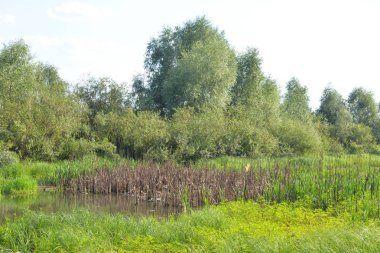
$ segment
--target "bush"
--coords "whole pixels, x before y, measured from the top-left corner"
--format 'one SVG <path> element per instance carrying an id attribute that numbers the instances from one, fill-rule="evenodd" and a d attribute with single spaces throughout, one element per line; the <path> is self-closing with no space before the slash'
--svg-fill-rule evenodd
<path id="1" fill-rule="evenodd" d="M 134 121 L 127 122 L 129 131 L 125 133 L 126 153 L 132 157 L 136 159 L 142 159 L 158 161 L 163 161 L 168 159 L 168 150 L 167 148 L 170 136 L 168 130 L 168 126 L 166 121 L 161 118 L 157 113 L 147 112 L 140 112 L 136 117 Z"/>
<path id="2" fill-rule="evenodd" d="M 137 159 L 144 159 L 158 161 L 168 160 L 169 153 L 167 148 L 169 139 L 168 129 L 166 120 L 162 119 L 158 114 L 151 112 L 141 112 L 136 115 L 136 113 L 129 109 L 120 115 L 112 112 L 110 113 L 97 115 L 96 120 L 96 129 L 99 138 L 106 138 L 112 142 L 116 147 L 118 155 L 129 157 Z"/>
<path id="3" fill-rule="evenodd" d="M 16 153 L 9 151 L 0 151 L 0 167 L 2 167 L 8 165 L 14 164 L 20 161 Z"/>
<path id="4" fill-rule="evenodd" d="M 226 133 L 224 136 L 224 142 L 227 155 L 238 156 L 245 156 L 254 158 L 255 157 L 270 156 L 276 153 L 278 148 L 278 141 L 276 137 L 267 129 L 258 127 L 251 123 L 249 119 L 243 118 L 235 119 L 237 118 L 230 118 L 227 122 Z"/>
<path id="5" fill-rule="evenodd" d="M 174 158 L 179 161 L 183 161 L 196 160 L 202 158 L 208 158 L 217 156 L 224 153 L 223 141 L 223 137 L 225 126 L 223 115 L 223 113 L 211 111 L 197 112 L 192 108 L 182 108 L 177 110 L 171 122 L 170 133 L 171 131 L 171 148 L 174 153 Z"/>
<path id="6" fill-rule="evenodd" d="M 349 148 L 350 152 L 355 153 L 363 153 L 370 152 L 372 148 L 375 143 L 375 140 L 372 134 L 371 128 L 362 124 L 353 124 L 351 127 L 351 133 L 349 137 Z"/>
<path id="7" fill-rule="evenodd" d="M 74 140 L 76 139 L 70 139 L 63 145 L 60 156 L 60 159 L 68 159 L 70 160 L 81 159 L 86 156 L 94 154 L 104 157 L 113 157 L 115 150 L 115 146 L 107 140 L 105 139 L 101 142 L 97 142 L 91 141 L 84 139 Z"/>
<path id="8" fill-rule="evenodd" d="M 309 125 L 305 125 L 298 121 L 292 120 L 284 120 L 282 124 L 278 127 L 278 137 L 280 141 L 280 155 L 300 155 L 304 154 L 317 153 L 322 151 L 322 143 L 320 137 L 317 132 L 313 127 Z"/>

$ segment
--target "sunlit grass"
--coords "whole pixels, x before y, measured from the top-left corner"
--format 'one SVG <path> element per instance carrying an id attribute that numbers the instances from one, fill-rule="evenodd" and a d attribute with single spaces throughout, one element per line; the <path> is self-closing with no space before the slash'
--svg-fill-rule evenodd
<path id="1" fill-rule="evenodd" d="M 122 165 L 135 166 L 137 162 L 130 160 L 121 159 L 117 160 L 113 160 L 104 158 L 100 158 L 95 156 L 91 156 L 80 160 L 68 161 L 60 161 L 51 163 L 45 162 L 38 162 L 26 161 L 5 166 L 0 168 L 0 193 L 7 195 L 16 195 L 29 194 L 37 191 L 36 185 L 47 186 L 59 186 L 62 180 L 70 179 L 78 177 L 84 172 L 92 171 L 99 168 L 103 168 L 112 169 Z"/>
<path id="2" fill-rule="evenodd" d="M 18 177 L 20 178 L 10 179 L 1 179 L 0 182 L 0 192 L 4 194 L 11 195 L 24 195 L 33 194 L 37 192 L 38 185 L 36 181 L 34 179 L 23 177 Z"/>
<path id="3" fill-rule="evenodd" d="M 7 223 L 0 227 L 0 245 L 6 250 L 29 252 L 33 250 L 37 252 L 108 252 L 112 251 L 127 252 L 300 252 L 378 252 L 380 248 L 380 229 L 378 221 L 370 219 L 364 222 L 354 222 L 343 213 L 335 216 L 319 209 L 312 209 L 304 207 L 299 203 L 293 204 L 279 204 L 269 205 L 264 203 L 246 202 L 239 201 L 227 203 L 182 215 L 168 220 L 159 220 L 151 217 L 137 218 L 120 215 L 96 214 L 86 211 L 76 211 L 70 214 L 44 214 L 29 212 L 16 221 Z"/>

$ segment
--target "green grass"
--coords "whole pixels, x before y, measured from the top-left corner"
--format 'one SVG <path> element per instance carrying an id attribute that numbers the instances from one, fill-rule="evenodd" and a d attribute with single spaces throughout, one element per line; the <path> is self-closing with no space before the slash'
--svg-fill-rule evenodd
<path id="1" fill-rule="evenodd" d="M 117 167 L 126 165 L 131 166 L 136 166 L 137 162 L 134 161 L 121 159 L 117 160 L 113 160 L 91 156 L 92 157 L 87 157 L 81 160 L 69 161 L 60 161 L 51 163 L 43 162 L 36 162 L 26 161 L 5 166 L 0 168 L 0 194 L 11 195 L 18 195 L 36 193 L 38 185 L 47 186 L 59 186 L 61 181 L 78 177 L 84 172 L 93 171 L 98 168 L 105 168 L 112 169 Z"/>
<path id="2" fill-rule="evenodd" d="M 350 167 L 356 166 L 361 168 L 380 167 L 380 156 L 376 155 L 360 154 L 362 155 L 323 156 L 315 156 L 315 155 L 296 157 L 268 158 L 260 158 L 256 159 L 240 157 L 234 157 L 226 156 L 217 158 L 200 160 L 195 162 L 192 166 L 194 168 L 211 168 L 227 170 L 235 170 L 239 171 L 245 169 L 249 164 L 252 169 L 260 168 L 265 169 L 272 169 L 276 167 L 292 167 L 290 168 L 298 167 L 315 168 L 323 166 L 323 168 Z"/>
<path id="3" fill-rule="evenodd" d="M 0 190 L 3 194 L 12 195 L 24 195 L 33 194 L 37 192 L 38 185 L 36 181 L 30 178 L 20 177 L 18 178 L 12 179 L 0 180 Z"/>
<path id="4" fill-rule="evenodd" d="M 238 201 L 207 208 L 167 220 L 160 220 L 150 217 L 140 219 L 120 215 L 96 214 L 88 211 L 78 210 L 70 214 L 44 214 L 29 212 L 16 221 L 6 223 L 0 227 L 0 244 L 3 250 L 29 252 L 33 250 L 37 252 L 185 252 L 380 252 L 380 229 L 378 221 L 370 219 L 365 222 L 354 222 L 344 213 L 337 215 L 317 209 L 306 208 L 299 204 L 284 204 L 266 205 L 265 203 L 243 202 Z"/>
<path id="5" fill-rule="evenodd" d="M 253 159 L 224 157 L 210 160 L 199 161 L 193 165 L 194 169 L 205 168 L 239 171 L 249 170 L 255 172 L 257 176 L 264 174 L 268 176 L 268 185 L 256 202 L 244 201 L 225 203 L 164 220 L 151 217 L 140 218 L 78 210 L 71 213 L 46 214 L 27 211 L 20 217 L 15 220 L 10 220 L 0 226 L 0 252 L 31 252 L 216 252 L 380 252 L 380 156 L 358 155 L 337 157 L 302 157 L 271 159 Z M 93 172 L 98 168 L 112 169 L 124 166 L 133 167 L 139 164 L 133 161 L 100 159 L 91 157 L 78 161 L 65 161 L 53 163 L 26 162 L 7 166 L 0 168 L 0 193 L 15 195 L 28 194 L 36 191 L 37 185 L 59 185 L 62 181 L 78 177 L 85 172 Z"/>
<path id="6" fill-rule="evenodd" d="M 368 217 L 380 218 L 380 156 L 362 155 L 348 155 L 340 157 L 332 157 L 328 156 L 322 157 L 302 157 L 271 159 L 252 159 L 228 157 L 199 161 L 193 166 L 197 169 L 202 168 L 211 168 L 224 170 L 243 171 L 248 168 L 256 173 L 257 176 L 266 175 L 268 179 L 268 187 L 263 191 L 262 196 L 268 202 L 289 202 L 302 201 L 311 207 L 325 210 L 330 209 L 349 209 L 354 218 L 366 219 Z"/>

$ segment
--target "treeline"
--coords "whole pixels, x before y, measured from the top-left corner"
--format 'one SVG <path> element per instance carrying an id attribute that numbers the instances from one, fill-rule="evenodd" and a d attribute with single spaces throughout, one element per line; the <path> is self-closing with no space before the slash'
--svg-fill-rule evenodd
<path id="1" fill-rule="evenodd" d="M 281 98 L 277 83 L 262 72 L 261 61 L 257 49 L 248 49 L 244 52 L 236 54 L 223 34 L 203 16 L 174 28 L 167 27 L 147 45 L 144 72 L 133 79 L 130 93 L 125 84 L 119 84 L 108 78 L 90 78 L 72 87 L 60 77 L 55 67 L 34 61 L 28 46 L 22 41 L 12 42 L 4 46 L 0 53 L 0 164 L 19 158 L 50 161 L 64 159 L 75 159 L 91 154 L 103 156 L 119 156 L 137 159 L 168 160 L 186 161 L 225 155 L 254 157 L 333 153 L 380 153 L 380 128 L 379 107 L 372 93 L 362 88 L 354 89 L 346 100 L 335 90 L 329 87 L 324 90 L 319 109 L 313 112 L 310 108 L 307 89 L 294 77 L 287 84 L 285 96 Z"/>

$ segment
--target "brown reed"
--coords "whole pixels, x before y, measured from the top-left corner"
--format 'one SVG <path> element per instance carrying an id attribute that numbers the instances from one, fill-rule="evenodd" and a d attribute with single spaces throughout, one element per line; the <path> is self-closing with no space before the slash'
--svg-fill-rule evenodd
<path id="1" fill-rule="evenodd" d="M 128 167 L 123 167 L 111 170 L 104 168 L 100 168 L 93 171 L 84 171 L 79 178 L 72 178 L 62 181 L 62 187 L 66 190 L 83 193 L 122 194 L 135 198 L 136 202 L 140 200 L 161 202 L 169 206 L 187 206 L 194 207 L 201 206 L 205 204 L 215 204 L 224 201 L 228 201 L 240 199 L 258 199 L 269 185 L 269 173 L 262 170 L 250 170 L 234 171 L 206 169 L 201 169 L 195 170 L 188 167 L 180 167 L 170 164 L 159 165 L 152 164 L 148 165 L 143 165 L 136 168 Z"/>

